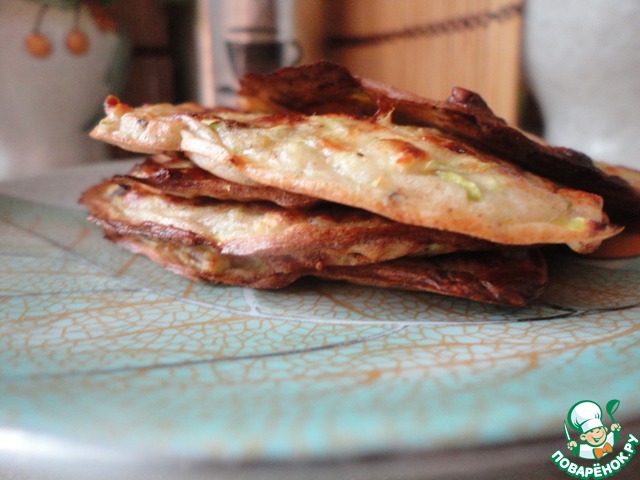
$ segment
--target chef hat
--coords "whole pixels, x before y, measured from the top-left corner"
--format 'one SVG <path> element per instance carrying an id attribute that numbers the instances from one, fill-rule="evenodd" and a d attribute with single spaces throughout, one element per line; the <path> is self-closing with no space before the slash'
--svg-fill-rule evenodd
<path id="1" fill-rule="evenodd" d="M 590 401 L 583 401 L 575 404 L 570 410 L 568 414 L 568 421 L 575 430 L 585 433 L 597 427 L 603 427 L 603 424 L 601 420 L 602 415 L 602 411 L 600 407 L 597 403 Z"/>

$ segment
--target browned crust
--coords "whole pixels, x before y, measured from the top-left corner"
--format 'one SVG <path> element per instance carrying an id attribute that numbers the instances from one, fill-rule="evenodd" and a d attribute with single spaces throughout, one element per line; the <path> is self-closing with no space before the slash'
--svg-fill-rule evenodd
<path id="1" fill-rule="evenodd" d="M 213 200 L 189 199 L 150 193 L 134 185 L 118 189 L 117 183 L 106 181 L 85 191 L 79 201 L 90 211 L 89 221 L 123 235 L 140 235 L 162 241 L 189 246 L 207 245 L 222 253 L 237 255 L 294 255 L 304 260 L 305 265 L 358 264 L 375 262 L 410 254 L 421 254 L 430 253 L 430 249 L 437 253 L 449 252 L 457 250 L 484 250 L 498 248 L 495 244 L 455 233 L 397 223 L 366 211 L 335 204 L 322 204 L 307 210 L 291 210 L 267 204 L 245 204 L 247 208 L 253 209 L 261 215 L 271 215 L 272 221 L 280 223 L 284 226 L 273 234 L 242 235 L 222 241 L 207 230 L 187 229 L 151 221 L 132 220 L 128 213 L 132 209 L 139 210 L 140 202 L 152 197 L 163 202 L 168 215 L 174 206 L 204 218 L 210 215 L 208 208 L 212 202 L 219 207 L 233 209 L 237 207 L 233 202 L 224 203 Z"/>
<path id="2" fill-rule="evenodd" d="M 585 224 L 572 229 L 560 219 L 555 224 L 553 218 L 530 217 L 531 221 L 518 222 L 513 218 L 503 223 L 500 218 L 507 218 L 510 207 L 489 201 L 486 209 L 484 203 L 450 202 L 447 208 L 443 205 L 452 198 L 440 191 L 430 196 L 431 188 L 415 188 L 418 184 L 407 180 L 392 183 L 394 189 L 377 188 L 375 184 L 368 184 L 366 192 L 347 187 L 337 188 L 335 182 L 315 175 L 280 174 L 279 168 L 264 168 L 263 162 L 250 162 L 221 145 L 216 131 L 200 121 L 204 118 L 217 118 L 216 125 L 230 125 L 231 129 L 284 124 L 290 126 L 310 117 L 294 112 L 259 115 L 236 112 L 229 116 L 228 112 L 218 118 L 221 112 L 195 110 L 189 115 L 185 105 L 173 107 L 166 104 L 153 105 L 132 110 L 112 98 L 107 117 L 96 129 L 107 135 L 116 134 L 121 139 L 129 136 L 129 142 L 144 145 L 159 136 L 162 144 L 166 139 L 165 134 L 169 128 L 173 137 L 184 137 L 180 148 L 186 148 L 195 164 L 215 174 L 244 185 L 267 184 L 271 187 L 307 195 L 373 211 L 399 222 L 454 231 L 506 244 L 566 243 L 573 249 L 582 253 L 590 252 L 598 246 L 602 239 L 615 235 L 620 229 L 610 224 L 602 211 L 602 199 L 599 195 L 557 188 L 557 184 L 548 180 L 544 184 L 538 177 L 523 171 L 514 165 L 499 160 L 502 167 L 515 174 L 508 184 L 515 187 L 525 198 L 514 207 L 525 206 L 536 199 L 527 196 L 530 187 L 542 189 L 541 193 L 550 193 L 553 200 L 566 200 L 569 210 L 585 220 Z M 470 152 L 475 149 L 459 138 L 448 137 L 444 148 L 455 149 L 461 147 Z M 485 152 L 473 151 L 475 155 L 483 159 L 494 158 Z M 355 119 L 345 114 L 333 114 L 338 117 Z M 360 95 L 352 104 L 370 96 Z M 445 187 L 443 180 L 432 187 Z M 367 119 L 355 122 L 364 125 L 369 123 Z M 529 213 L 536 211 L 530 208 Z"/>
<path id="3" fill-rule="evenodd" d="M 140 254 L 161 265 L 170 272 L 193 280 L 211 283 L 222 283 L 230 285 L 262 289 L 277 289 L 286 287 L 299 278 L 307 269 L 296 268 L 288 258 L 269 257 L 264 259 L 256 258 L 245 259 L 217 254 L 215 250 L 199 252 L 199 259 L 184 250 L 191 247 L 179 246 L 148 238 L 131 234 L 120 234 L 106 227 L 105 235 L 108 239 L 122 246 L 135 253 Z M 218 271 L 219 263 L 229 264 Z M 205 249 L 210 247 L 194 247 Z"/>
<path id="4" fill-rule="evenodd" d="M 324 61 L 313 64 L 280 69 L 268 74 L 248 74 L 241 81 L 241 94 L 244 107 L 266 111 L 291 110 L 307 114 L 320 113 L 345 113 L 364 116 L 374 115 L 378 112 L 392 112 L 392 120 L 397 123 L 435 127 L 478 148 L 566 186 L 595 193 L 603 197 L 605 210 L 617 220 L 637 217 L 640 213 L 640 192 L 618 175 L 610 175 L 598 168 L 588 156 L 570 149 L 550 146 L 534 141 L 496 116 L 479 95 L 459 87 L 453 88 L 450 98 L 443 102 L 431 100 L 398 90 L 391 86 L 370 80 L 355 77 L 344 67 Z"/>
<path id="5" fill-rule="evenodd" d="M 387 188 L 379 188 L 377 181 L 356 186 L 352 181 L 349 186 L 333 161 L 340 158 L 322 153 L 320 169 L 327 167 L 331 175 L 311 174 L 317 166 L 313 162 L 299 174 L 293 170 L 277 155 L 272 166 L 264 156 L 233 163 L 241 175 L 271 186 L 371 211 L 402 223 L 453 231 L 505 244 L 526 245 L 545 243 L 567 243 L 573 250 L 586 254 L 597 248 L 602 240 L 620 232 L 621 228 L 610 224 L 602 209 L 603 199 L 599 196 L 585 191 L 562 188 L 552 181 L 524 171 L 519 167 L 469 146 L 460 140 L 428 134 L 423 137 L 440 148 L 473 155 L 485 166 L 492 168 L 509 186 L 512 195 L 504 197 L 505 202 L 494 202 L 495 198 L 487 197 L 487 202 L 468 202 L 447 193 L 443 187 L 444 181 L 432 183 L 428 176 L 396 178 L 394 171 L 386 171 L 389 181 Z M 250 131 L 253 126 L 265 127 L 285 123 L 289 126 L 284 142 L 301 134 L 295 127 L 308 122 L 313 125 L 314 116 L 295 118 L 300 114 L 267 114 L 242 124 L 222 119 L 217 122 L 217 131 L 226 130 L 225 138 L 231 145 L 219 146 L 222 140 L 208 137 L 209 129 L 204 130 L 206 139 L 186 140 L 183 146 L 197 165 L 213 172 L 217 166 L 229 161 L 229 150 L 242 150 L 250 147 L 251 142 L 234 144 L 235 132 L 242 139 L 242 129 Z M 356 139 L 364 131 L 371 135 L 373 129 L 384 131 L 387 127 L 369 120 L 356 119 L 346 114 L 327 114 L 321 118 L 351 122 L 350 134 Z M 415 153 L 408 151 L 405 142 L 387 141 L 386 147 L 395 147 L 394 157 L 415 159 Z M 537 214 L 536 203 L 544 207 L 554 205 L 556 211 L 544 218 Z M 584 218 L 585 223 L 577 228 L 569 228 L 569 216 Z M 509 211 L 525 207 L 527 218 L 509 217 Z M 558 216 L 566 215 L 566 224 Z M 550 202 L 537 202 L 543 198 Z"/>
<path id="6" fill-rule="evenodd" d="M 173 127 L 173 118 L 182 115 L 204 114 L 212 111 L 194 103 L 185 103 L 180 105 L 158 104 L 151 106 L 154 113 L 154 136 L 138 135 L 136 144 L 131 142 L 129 136 L 131 132 L 136 130 L 144 132 L 150 119 L 149 117 L 128 118 L 126 128 L 121 128 L 116 130 L 102 129 L 101 125 L 122 117 L 127 113 L 134 109 L 130 106 L 122 102 L 116 97 L 110 94 L 103 103 L 106 116 L 91 132 L 90 136 L 98 140 L 104 141 L 129 151 L 148 154 L 155 154 L 179 150 L 181 140 L 180 131 Z M 168 109 L 172 112 L 172 116 L 165 118 L 156 118 Z"/>
<path id="7" fill-rule="evenodd" d="M 407 258 L 363 266 L 311 268 L 293 263 L 289 257 L 256 256 L 248 257 L 226 256 L 204 247 L 194 247 L 199 250 L 195 256 L 193 247 L 180 246 L 130 234 L 122 235 L 107 229 L 106 234 L 109 239 L 136 253 L 142 254 L 174 273 L 194 280 L 264 289 L 276 289 L 285 287 L 304 275 L 370 286 L 433 293 L 506 306 L 523 306 L 532 302 L 540 296 L 547 281 L 547 272 L 544 257 L 537 251 L 456 253 L 432 258 Z"/>
<path id="8" fill-rule="evenodd" d="M 320 202 L 320 200 L 304 195 L 289 192 L 264 185 L 243 185 L 217 177 L 186 160 L 174 158 L 160 163 L 149 157 L 141 164 L 135 166 L 125 175 L 114 176 L 112 180 L 122 185 L 145 185 L 151 192 L 169 194 L 186 198 L 208 197 L 223 200 L 231 200 L 243 202 L 262 201 L 269 201 L 286 208 L 308 208 Z"/>
<path id="9" fill-rule="evenodd" d="M 436 257 L 415 259 L 404 258 L 386 262 L 355 267 L 329 267 L 323 270 L 319 276 L 330 279 L 341 280 L 364 285 L 441 294 L 501 305 L 522 306 L 529 304 L 542 294 L 548 280 L 545 259 L 538 250 L 507 252 L 460 252 Z"/>

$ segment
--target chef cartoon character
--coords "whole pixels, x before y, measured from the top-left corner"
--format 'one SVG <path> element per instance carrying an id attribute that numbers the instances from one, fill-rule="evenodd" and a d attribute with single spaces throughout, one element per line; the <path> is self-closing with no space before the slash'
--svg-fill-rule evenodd
<path id="1" fill-rule="evenodd" d="M 580 444 L 570 438 L 568 431 L 565 423 L 565 432 L 568 442 L 567 446 L 574 456 L 584 459 L 599 459 L 612 452 L 614 443 L 619 440 L 621 427 L 619 423 L 615 423 L 612 415 L 619 403 L 617 400 L 613 400 L 607 404 L 607 411 L 613 422 L 609 431 L 602 422 L 602 410 L 597 403 L 590 401 L 581 401 L 572 406 L 567 415 L 567 421 L 573 429 L 580 433 Z"/>

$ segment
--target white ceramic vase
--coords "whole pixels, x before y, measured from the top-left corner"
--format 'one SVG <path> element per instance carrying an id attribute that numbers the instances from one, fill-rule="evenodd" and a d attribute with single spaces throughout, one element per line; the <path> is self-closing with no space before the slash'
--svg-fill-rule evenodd
<path id="1" fill-rule="evenodd" d="M 98 23 L 84 3 L 79 10 L 50 8 L 43 11 L 41 2 L 21 0 L 0 0 L 0 179 L 14 178 L 32 175 L 63 166 L 83 163 L 105 158 L 107 154 L 104 146 L 88 137 L 88 130 L 92 121 L 98 118 L 104 98 L 121 86 L 127 57 L 128 46 L 122 35 Z M 27 38 L 36 31 L 41 36 L 35 50 L 27 45 Z M 75 45 L 67 45 L 71 31 L 76 33 Z"/>
<path id="2" fill-rule="evenodd" d="M 599 160 L 618 165 L 640 168 L 640 56 L 640 0 L 527 0 L 524 27 L 524 59 L 527 76 L 541 108 L 545 126 L 544 136 L 550 143 L 580 150 Z"/>

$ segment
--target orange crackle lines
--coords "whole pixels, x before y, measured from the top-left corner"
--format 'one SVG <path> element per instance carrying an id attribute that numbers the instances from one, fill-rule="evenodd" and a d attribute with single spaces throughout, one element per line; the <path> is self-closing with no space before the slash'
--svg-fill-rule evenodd
<path id="1" fill-rule="evenodd" d="M 118 269 L 114 275 L 115 279 L 125 274 L 130 267 L 131 267 L 138 257 L 136 255 L 132 255 L 127 261 L 127 262 Z"/>
<path id="2" fill-rule="evenodd" d="M 515 359 L 524 360 L 524 367 L 517 368 L 517 376 L 521 375 L 525 372 L 531 370 L 538 360 L 539 354 L 529 354 L 527 355 L 513 355 L 506 357 L 485 359 L 481 362 L 476 358 L 472 358 L 462 361 L 458 359 L 454 361 L 439 363 L 422 363 L 415 358 L 412 366 L 405 361 L 412 358 L 410 356 L 397 358 L 394 365 L 384 366 L 376 365 L 376 361 L 372 360 L 371 367 L 363 372 L 359 371 L 350 371 L 349 375 L 357 374 L 358 381 L 354 383 L 371 384 L 378 380 L 383 381 L 387 378 L 392 377 L 399 378 L 419 371 L 423 379 L 432 378 L 432 374 L 436 371 L 448 370 L 451 375 L 455 375 L 455 368 L 466 368 L 470 366 L 485 369 L 490 365 L 495 365 Z M 315 379 L 314 381 L 332 382 L 345 378 L 345 372 L 338 370 L 326 371 L 310 372 L 309 371 L 288 377 L 287 380 L 296 381 Z M 406 350 L 415 350 L 415 346 Z M 502 380 L 506 377 L 501 376 Z"/>
<path id="3" fill-rule="evenodd" d="M 168 298 L 157 297 L 144 301 L 138 298 L 133 299 L 129 301 L 118 302 L 114 301 L 110 295 L 108 301 L 104 300 L 105 295 L 112 293 L 111 291 L 98 291 L 92 294 L 95 302 L 89 304 L 83 312 L 75 312 L 64 310 L 57 314 L 46 313 L 24 317 L 24 313 L 20 315 L 23 320 L 27 320 L 32 323 L 36 323 L 42 320 L 51 320 L 48 324 L 52 324 L 58 321 L 64 320 L 69 318 L 70 314 L 81 314 L 85 316 L 105 315 L 110 312 L 116 312 L 122 308 L 136 309 L 140 308 L 149 307 L 158 308 L 158 304 L 171 304 L 172 300 Z M 87 296 L 83 294 L 81 299 L 86 300 Z M 102 302 L 104 305 L 97 305 Z M 73 293 L 68 294 L 73 296 Z"/>
<path id="4" fill-rule="evenodd" d="M 621 347 L 620 348 L 618 352 L 621 353 L 625 353 L 630 350 L 637 348 L 640 346 L 640 337 L 636 342 L 628 344 L 628 345 Z"/>
<path id="5" fill-rule="evenodd" d="M 235 356 L 221 355 L 213 355 L 218 352 L 209 351 L 207 357 L 198 357 L 181 360 L 170 360 L 164 363 L 160 357 L 153 363 L 146 361 L 142 364 L 126 364 L 103 368 L 74 369 L 61 372 L 41 372 L 25 375 L 25 380 L 32 380 L 53 378 L 106 375 L 143 373 L 147 371 L 160 369 L 169 371 L 168 376 L 173 376 L 178 368 L 211 365 L 221 362 L 238 362 L 248 360 L 259 362 L 265 362 L 270 358 L 277 356 L 288 356 L 297 354 L 299 351 L 272 352 L 274 351 L 258 352 L 250 354 L 242 354 L 243 349 L 241 345 L 238 352 Z M 196 369 L 192 369 L 185 372 L 197 379 L 200 375 Z M 92 352 L 92 360 L 104 356 L 104 352 Z M 135 352 L 145 351 L 145 347 L 135 346 Z M 168 355 L 175 356 L 179 352 L 172 350 Z M 158 353 L 154 348 L 150 353 Z M 323 348 L 332 348 L 331 344 Z M 51 361 L 56 360 L 52 356 Z M 165 353 L 161 350 L 160 354 Z"/>
<path id="6" fill-rule="evenodd" d="M 576 357 L 589 347 L 603 342 L 608 343 L 628 336 L 640 331 L 640 325 L 634 325 L 624 330 L 602 336 L 598 340 L 588 341 L 583 341 L 579 346 L 570 341 L 545 345 L 546 348 L 536 351 L 513 351 L 497 357 L 493 355 L 478 356 L 473 351 L 474 346 L 487 344 L 480 342 L 475 342 L 471 344 L 458 343 L 454 346 L 449 342 L 442 341 L 432 345 L 396 345 L 388 347 L 377 348 L 377 354 L 383 356 L 388 359 L 397 358 L 396 364 L 388 366 L 376 366 L 375 378 L 371 378 L 367 375 L 364 381 L 372 381 L 385 375 L 395 375 L 406 374 L 413 371 L 424 371 L 426 376 L 435 369 L 450 369 L 472 367 L 484 368 L 493 364 L 512 363 L 519 360 L 522 365 L 517 371 L 518 375 L 536 369 L 542 358 L 553 357 L 558 353 L 569 353 Z M 292 380 L 301 380 L 306 377 L 320 378 L 324 381 L 344 377 L 344 372 L 324 372 L 317 374 L 306 372 L 297 376 L 291 376 Z M 416 351 L 423 351 L 432 349 L 441 351 L 442 355 L 435 352 L 427 359 L 414 359 Z M 536 339 L 543 335 L 534 335 L 528 343 L 522 346 L 536 345 Z M 447 361 L 433 362 L 443 355 L 447 356 Z M 416 365 L 409 365 L 405 360 L 413 359 L 417 361 Z M 455 350 L 456 345 L 461 348 L 457 353 Z M 500 346 L 496 344 L 496 352 Z M 508 348 L 514 348 L 512 343 Z M 365 341 L 362 346 L 367 346 Z M 383 354 L 388 350 L 388 355 Z"/>
<path id="7" fill-rule="evenodd" d="M 363 372 L 365 375 L 363 383 L 368 384 L 374 383 L 375 382 L 381 378 L 383 372 L 382 369 L 378 368 L 373 368 L 368 371 Z"/>
<path id="8" fill-rule="evenodd" d="M 187 298 L 190 296 L 194 286 L 195 281 L 189 281 L 184 291 L 183 290 L 182 298 Z"/>
<path id="9" fill-rule="evenodd" d="M 85 225 L 81 225 L 79 226 L 80 230 L 77 237 L 69 243 L 67 247 L 70 249 L 78 248 L 76 247 L 81 244 L 89 235 L 91 233 L 89 228 Z"/>
<path id="10" fill-rule="evenodd" d="M 180 310 L 173 312 L 173 319 L 170 324 L 164 323 L 153 327 L 154 318 L 144 318 L 148 313 L 143 304 L 128 314 L 133 315 L 132 322 L 133 329 L 122 330 L 122 325 L 111 333 L 107 333 L 109 320 L 101 321 L 105 314 L 100 314 L 96 310 L 105 310 L 104 306 L 100 308 L 87 311 L 86 315 L 78 316 L 72 324 L 62 326 L 55 338 L 47 338 L 42 341 L 24 345 L 15 345 L 23 355 L 43 354 L 42 348 L 57 350 L 61 348 L 73 348 L 86 343 L 94 346 L 92 353 L 92 358 L 123 354 L 135 361 L 136 356 L 152 354 L 160 360 L 164 352 L 173 355 L 184 353 L 190 355 L 217 354 L 221 350 L 206 340 L 210 338 L 220 338 L 215 331 L 211 332 L 207 331 L 208 326 L 217 328 L 220 324 L 208 321 L 192 322 L 193 315 L 202 315 L 202 312 L 194 312 L 186 318 L 180 318 L 184 312 Z M 198 338 L 194 338 L 194 343 L 186 348 L 175 348 L 179 345 L 176 339 L 180 336 L 198 336 L 196 330 L 201 332 Z M 158 307 L 154 302 L 149 302 L 149 309 L 154 308 L 159 311 L 163 311 L 162 306 Z M 66 339 L 68 329 L 72 337 L 83 336 L 70 340 Z M 126 339 L 126 344 L 117 344 L 120 338 Z M 235 335 L 225 335 L 226 340 L 232 339 Z M 105 312 L 108 318 L 114 312 Z M 181 329 L 183 323 L 188 330 Z M 239 316 L 230 320 L 240 320 Z M 96 335 L 91 334 L 96 329 Z M 145 326 L 140 328 L 142 322 Z M 95 340 L 100 341 L 94 345 Z"/>
<path id="11" fill-rule="evenodd" d="M 406 294 L 412 297 L 420 303 L 430 309 L 434 308 L 435 305 L 434 300 L 438 301 L 437 308 L 444 313 L 455 315 L 460 315 L 460 312 L 455 310 L 453 306 L 456 301 L 454 298 L 450 297 L 447 298 L 441 297 L 435 294 L 407 291 Z M 470 312 L 471 303 L 465 303 L 465 316 L 468 316 Z M 448 306 L 444 306 L 446 302 Z"/>
<path id="12" fill-rule="evenodd" d="M 128 332 L 124 336 L 130 339 L 137 339 L 133 347 L 128 346 L 125 348 L 133 348 L 137 351 L 149 353 L 153 353 L 165 350 L 168 345 L 171 345 L 171 354 L 179 354 L 184 353 L 193 354 L 195 350 L 207 354 L 212 354 L 210 349 L 212 343 L 204 341 L 209 338 L 226 341 L 228 337 L 222 337 L 209 333 L 206 327 L 211 325 L 204 322 L 194 322 L 184 320 L 185 328 L 183 329 L 173 323 L 155 328 L 149 327 Z M 175 341 L 179 337 L 185 337 L 189 338 L 194 342 L 191 344 L 180 344 Z M 104 336 L 100 338 L 110 338 Z"/>
<path id="13" fill-rule="evenodd" d="M 69 312 L 62 312 L 57 314 L 50 314 L 37 317 L 23 317 L 21 325 L 24 328 L 20 329 L 13 328 L 12 334 L 23 332 L 27 332 L 31 331 L 34 327 L 39 328 L 49 328 L 53 325 L 66 320 Z M 39 320 L 46 320 L 46 322 L 40 323 Z"/>
<path id="14" fill-rule="evenodd" d="M 624 338 L 639 331 L 640 331 L 640 325 L 634 325 L 625 330 L 604 336 L 601 335 L 597 340 L 587 341 L 582 342 L 580 345 L 572 345 L 572 343 L 568 343 L 561 348 L 562 353 L 570 354 L 573 358 L 577 357 L 585 350 L 590 347 L 603 343 L 608 343 L 615 340 Z"/>
<path id="15" fill-rule="evenodd" d="M 355 308 L 354 306 L 347 303 L 336 298 L 333 294 L 328 292 L 320 286 L 313 288 L 320 293 L 319 294 L 332 301 L 335 305 L 345 309 L 346 310 L 360 315 L 365 318 L 372 318 L 372 316 L 364 311 L 360 309 Z"/>

